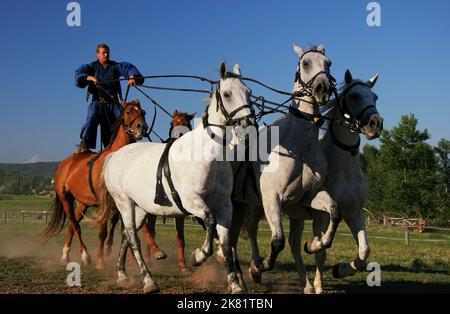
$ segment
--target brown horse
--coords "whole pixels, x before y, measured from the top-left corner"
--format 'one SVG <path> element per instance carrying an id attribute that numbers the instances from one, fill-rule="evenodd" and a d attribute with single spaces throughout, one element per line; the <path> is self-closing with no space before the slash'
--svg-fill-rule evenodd
<path id="1" fill-rule="evenodd" d="M 155 225 L 157 217 L 148 213 L 146 224 L 144 224 L 141 230 L 145 238 L 151 253 L 157 259 L 165 259 L 167 256 L 165 252 L 159 249 L 154 240 L 156 234 Z M 174 111 L 172 115 L 171 126 L 169 133 L 170 138 L 177 138 L 183 135 L 182 132 L 186 130 L 181 128 L 177 129 L 178 126 L 183 126 L 192 131 L 192 127 L 190 121 L 195 117 L 195 111 L 191 114 Z M 178 255 L 178 267 L 183 271 L 190 271 L 186 263 L 184 252 L 185 245 L 184 234 L 184 225 L 185 217 L 175 218 L 177 234 L 176 240 Z M 114 229 L 120 217 L 120 215 L 117 211 L 111 219 L 111 225 L 106 242 L 105 253 L 109 256 L 113 242 Z"/>
<path id="2" fill-rule="evenodd" d="M 41 239 L 44 243 L 64 229 L 66 216 L 70 223 L 61 261 L 63 263 L 67 263 L 69 259 L 69 253 L 74 232 L 78 240 L 83 263 L 87 266 L 91 261 L 85 245 L 82 241 L 80 223 L 89 207 L 98 207 L 98 197 L 99 193 L 98 178 L 107 155 L 130 143 L 141 139 L 146 135 L 148 128 L 145 118 L 145 111 L 141 108 L 138 99 L 129 103 L 121 102 L 123 110 L 112 127 L 112 136 L 110 144 L 99 153 L 89 152 L 78 154 L 73 154 L 58 164 L 54 179 L 54 190 L 56 195 L 52 206 L 53 212 L 49 224 L 43 232 Z M 104 223 L 100 225 L 97 267 L 101 269 L 104 265 L 103 254 L 103 248 L 108 226 Z M 76 208 L 73 206 L 76 199 Z"/>

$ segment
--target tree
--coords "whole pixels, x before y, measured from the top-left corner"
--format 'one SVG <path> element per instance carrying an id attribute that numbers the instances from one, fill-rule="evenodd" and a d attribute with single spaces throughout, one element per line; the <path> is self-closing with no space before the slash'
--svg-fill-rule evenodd
<path id="1" fill-rule="evenodd" d="M 437 199 L 438 205 L 438 219 L 444 223 L 450 220 L 450 199 L 448 195 L 450 176 L 450 141 L 446 139 L 441 139 L 438 143 L 436 147 L 434 148 L 438 162 L 438 175 L 437 173 L 438 183 Z"/>
<path id="2" fill-rule="evenodd" d="M 369 203 L 374 210 L 399 213 L 410 217 L 417 216 L 429 218 L 434 216 L 437 203 L 436 193 L 438 165 L 433 148 L 426 141 L 431 137 L 427 130 L 421 131 L 417 129 L 418 119 L 412 114 L 402 116 L 399 124 L 391 130 L 382 131 L 380 150 L 367 145 L 364 150 L 364 157 L 366 161 L 366 171 L 369 187 Z"/>

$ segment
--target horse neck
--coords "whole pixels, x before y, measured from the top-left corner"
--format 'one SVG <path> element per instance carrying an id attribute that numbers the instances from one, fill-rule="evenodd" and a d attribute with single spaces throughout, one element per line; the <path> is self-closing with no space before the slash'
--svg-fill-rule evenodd
<path id="1" fill-rule="evenodd" d="M 347 127 L 332 121 L 328 123 L 332 124 L 333 132 L 334 137 L 341 143 L 348 146 L 352 146 L 357 144 L 359 140 L 359 133 L 353 132 Z M 323 143 L 326 147 L 325 151 L 329 152 L 333 152 L 334 156 L 342 156 L 349 160 L 359 160 L 359 152 L 355 155 L 353 155 L 349 152 L 338 147 L 333 141 L 331 134 L 331 130 L 329 125 L 323 139 Z M 337 105 L 330 113 L 330 117 L 335 120 L 343 122 L 344 118 Z"/>
<path id="2" fill-rule="evenodd" d="M 310 114 L 319 114 L 319 109 L 315 99 L 309 96 L 303 96 L 296 99 L 292 99 L 292 107 L 297 108 L 299 111 Z M 296 118 L 291 115 L 287 115 L 296 122 L 290 123 L 291 127 L 302 130 L 299 132 L 305 132 L 309 134 L 314 138 L 318 138 L 319 128 L 313 126 L 311 122 L 306 120 Z M 301 85 L 295 82 L 293 91 L 296 92 L 302 89 Z M 301 138 L 300 136 L 296 138 Z"/>
<path id="3" fill-rule="evenodd" d="M 106 150 L 107 148 L 109 152 L 114 152 L 118 150 L 122 147 L 130 143 L 131 141 L 128 135 L 125 131 L 123 124 L 120 124 L 112 138 L 112 142 L 104 149 Z"/>

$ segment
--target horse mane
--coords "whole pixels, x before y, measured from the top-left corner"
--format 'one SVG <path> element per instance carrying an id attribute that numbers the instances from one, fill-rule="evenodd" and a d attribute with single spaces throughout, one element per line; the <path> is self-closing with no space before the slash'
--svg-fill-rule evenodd
<path id="1" fill-rule="evenodd" d="M 111 132 L 112 133 L 110 141 L 108 145 L 104 149 L 108 148 L 109 147 L 113 144 L 114 141 L 117 136 L 121 123 L 123 116 L 122 112 L 116 119 L 114 123 L 111 128 L 112 129 Z"/>

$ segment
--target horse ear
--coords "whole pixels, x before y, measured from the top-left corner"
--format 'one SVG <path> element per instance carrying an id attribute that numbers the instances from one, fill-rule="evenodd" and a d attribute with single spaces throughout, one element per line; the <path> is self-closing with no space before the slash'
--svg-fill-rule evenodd
<path id="1" fill-rule="evenodd" d="M 196 113 L 197 112 L 193 112 L 189 115 L 191 120 L 192 119 L 195 117 Z"/>
<path id="2" fill-rule="evenodd" d="M 220 77 L 221 79 L 225 79 L 227 70 L 225 62 L 222 62 L 220 66 Z"/>
<path id="3" fill-rule="evenodd" d="M 345 83 L 348 84 L 352 82 L 353 80 L 352 75 L 349 69 L 347 69 L 345 73 Z"/>
<path id="4" fill-rule="evenodd" d="M 317 48 L 317 50 L 323 53 L 324 55 L 325 53 L 325 48 L 323 44 L 320 44 Z"/>
<path id="5" fill-rule="evenodd" d="M 126 106 L 126 104 L 125 100 L 123 100 L 122 98 L 121 103 L 121 105 L 124 110 Z"/>
<path id="6" fill-rule="evenodd" d="M 293 45 L 293 49 L 296 53 L 299 56 L 297 57 L 301 57 L 304 51 L 303 50 L 301 47 L 294 43 Z"/>
<path id="7" fill-rule="evenodd" d="M 369 79 L 367 83 L 370 88 L 373 88 L 377 81 L 379 76 L 378 72 L 377 74 L 373 76 L 373 77 Z"/>
<path id="8" fill-rule="evenodd" d="M 178 115 L 178 111 L 176 109 L 172 114 L 172 118 L 173 118 Z"/>
<path id="9" fill-rule="evenodd" d="M 237 75 L 241 76 L 241 72 L 239 64 L 235 64 L 233 68 L 233 73 Z"/>
<path id="10" fill-rule="evenodd" d="M 208 106 L 211 105 L 212 99 L 210 98 L 205 98 L 207 99 L 203 99 L 202 102 L 206 105 Z"/>

